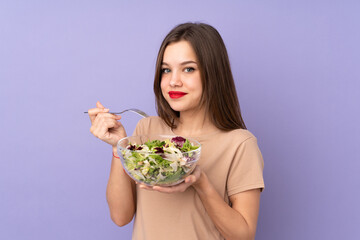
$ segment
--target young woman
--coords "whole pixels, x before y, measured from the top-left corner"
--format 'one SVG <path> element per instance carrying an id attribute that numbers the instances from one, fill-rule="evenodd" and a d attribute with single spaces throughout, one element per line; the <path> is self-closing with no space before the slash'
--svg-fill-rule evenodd
<path id="1" fill-rule="evenodd" d="M 141 184 L 137 184 L 124 173 L 116 152 L 116 142 L 127 134 L 119 121 L 121 117 L 108 113 L 110 111 L 98 102 L 97 107 L 89 110 L 89 114 L 92 124 L 90 131 L 97 137 L 113 146 L 113 156 L 107 191 L 107 198 L 112 220 L 119 226 L 127 225 L 135 215 L 133 239 L 207 239 L 254 239 L 259 209 L 260 193 L 264 187 L 263 173 L 263 160 L 255 138 L 246 128 L 241 116 L 240 109 L 226 49 L 222 39 L 217 30 L 207 24 L 187 23 L 176 26 L 165 38 L 158 53 L 154 85 L 158 116 L 145 118 L 139 121 L 133 135 L 159 134 L 176 135 L 194 138 L 202 144 L 201 158 L 195 170 L 183 183 L 170 187 L 149 187 Z"/>

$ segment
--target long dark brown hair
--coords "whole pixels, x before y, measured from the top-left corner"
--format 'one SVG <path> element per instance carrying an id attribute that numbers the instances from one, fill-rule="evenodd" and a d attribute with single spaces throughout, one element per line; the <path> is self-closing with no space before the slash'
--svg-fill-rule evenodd
<path id="1" fill-rule="evenodd" d="M 156 65 L 154 85 L 154 90 L 156 101 L 157 113 L 165 122 L 170 128 L 176 128 L 175 121 L 180 115 L 179 111 L 174 111 L 167 102 L 162 94 L 161 87 L 161 80 L 163 57 L 165 49 L 169 44 L 183 40 L 188 41 L 191 45 L 198 59 L 198 63 L 203 89 L 200 105 L 205 107 L 205 111 L 214 125 L 219 129 L 226 131 L 237 129 L 247 129 L 241 115 L 240 108 L 236 91 L 234 81 L 226 48 L 224 43 L 218 31 L 210 25 L 202 23 L 185 23 L 177 26 L 170 31 L 163 41 L 159 50 Z"/>

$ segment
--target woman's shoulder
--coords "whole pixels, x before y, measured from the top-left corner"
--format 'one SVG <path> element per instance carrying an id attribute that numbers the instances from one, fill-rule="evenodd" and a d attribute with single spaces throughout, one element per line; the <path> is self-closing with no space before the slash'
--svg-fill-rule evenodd
<path id="1" fill-rule="evenodd" d="M 259 150 L 258 142 L 257 139 L 253 133 L 246 129 L 236 129 L 230 131 L 223 135 L 223 139 L 219 139 L 222 143 L 222 145 L 227 146 L 227 150 L 229 150 L 229 152 L 238 152 L 239 154 L 245 151 L 257 153 Z"/>
<path id="2" fill-rule="evenodd" d="M 223 137 L 229 140 L 229 141 L 233 141 L 239 143 L 245 142 L 246 141 L 250 139 L 257 140 L 255 136 L 249 130 L 245 129 L 235 129 L 230 131 L 224 132 L 223 133 Z"/>

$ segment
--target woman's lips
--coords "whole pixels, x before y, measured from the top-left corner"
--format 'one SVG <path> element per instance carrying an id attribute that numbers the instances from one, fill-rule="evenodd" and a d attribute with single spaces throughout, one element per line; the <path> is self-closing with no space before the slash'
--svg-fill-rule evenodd
<path id="1" fill-rule="evenodd" d="M 175 99 L 180 98 L 187 94 L 188 93 L 176 91 L 170 91 L 169 94 L 170 98 Z"/>

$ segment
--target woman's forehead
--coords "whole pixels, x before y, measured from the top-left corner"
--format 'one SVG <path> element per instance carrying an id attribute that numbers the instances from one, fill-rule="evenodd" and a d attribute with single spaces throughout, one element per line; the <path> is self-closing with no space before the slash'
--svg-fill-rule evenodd
<path id="1" fill-rule="evenodd" d="M 163 59 L 163 63 L 169 64 L 171 63 L 175 63 L 179 64 L 187 62 L 189 63 L 192 62 L 197 62 L 197 57 L 191 45 L 188 41 L 183 40 L 183 41 L 176 42 L 169 44 L 166 48 L 164 52 Z"/>

